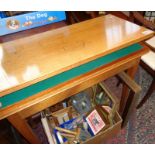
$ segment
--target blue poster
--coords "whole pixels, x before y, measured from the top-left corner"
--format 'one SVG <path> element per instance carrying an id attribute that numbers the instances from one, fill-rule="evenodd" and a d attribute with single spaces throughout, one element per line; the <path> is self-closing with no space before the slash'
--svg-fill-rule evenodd
<path id="1" fill-rule="evenodd" d="M 0 36 L 4 35 L 21 31 L 28 29 L 29 29 L 45 25 L 61 21 L 66 19 L 66 16 L 64 11 L 36 11 L 38 12 L 33 12 L 20 15 L 9 17 L 4 17 L 6 16 L 2 13 L 4 12 L 0 12 Z"/>

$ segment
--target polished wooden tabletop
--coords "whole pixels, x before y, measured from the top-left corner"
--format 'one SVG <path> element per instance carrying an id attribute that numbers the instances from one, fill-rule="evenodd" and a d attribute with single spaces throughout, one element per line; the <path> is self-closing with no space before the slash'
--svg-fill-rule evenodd
<path id="1" fill-rule="evenodd" d="M 18 39 L 0 44 L 0 96 L 2 96 L 20 89 L 42 80 L 60 73 L 67 70 L 95 59 L 102 56 L 106 55 L 119 49 L 141 41 L 146 39 L 152 36 L 154 32 L 142 27 L 134 24 L 114 16 L 110 15 L 95 18 L 87 21 L 57 29 L 45 32 L 31 36 Z"/>

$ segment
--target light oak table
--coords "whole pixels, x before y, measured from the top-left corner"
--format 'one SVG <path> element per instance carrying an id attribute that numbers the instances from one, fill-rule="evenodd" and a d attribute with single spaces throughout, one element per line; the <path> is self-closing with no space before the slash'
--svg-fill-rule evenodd
<path id="1" fill-rule="evenodd" d="M 0 44 L 0 101 L 1 105 L 0 112 L 0 119 L 7 118 L 16 129 L 31 143 L 40 143 L 40 142 L 27 123 L 26 118 L 47 108 L 66 98 L 79 92 L 97 83 L 121 72 L 125 70 L 127 71 L 128 75 L 134 78 L 139 62 L 141 56 L 146 53 L 148 49 L 139 43 L 140 42 L 154 35 L 152 31 L 111 15 L 106 15 L 106 16 L 95 18 L 84 22 L 45 32 L 27 37 L 17 39 L 12 41 L 8 41 Z M 128 92 L 127 87 L 124 86 L 121 100 L 120 111 L 121 113 L 125 108 L 125 103 Z"/>

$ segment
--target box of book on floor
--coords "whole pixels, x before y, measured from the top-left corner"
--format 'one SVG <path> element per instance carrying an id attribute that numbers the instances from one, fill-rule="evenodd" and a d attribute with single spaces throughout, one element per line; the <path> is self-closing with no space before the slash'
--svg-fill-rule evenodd
<path id="1" fill-rule="evenodd" d="M 64 108 L 61 109 L 55 112 L 51 112 L 50 108 L 45 110 L 41 114 L 41 119 L 45 133 L 49 142 L 49 143 L 62 144 L 69 144 L 92 143 L 104 143 L 104 141 L 112 137 L 118 133 L 121 129 L 122 120 L 118 113 L 119 101 L 116 96 L 112 93 L 104 83 L 100 83 L 84 91 L 79 93 L 72 96 L 64 102 L 63 101 Z"/>

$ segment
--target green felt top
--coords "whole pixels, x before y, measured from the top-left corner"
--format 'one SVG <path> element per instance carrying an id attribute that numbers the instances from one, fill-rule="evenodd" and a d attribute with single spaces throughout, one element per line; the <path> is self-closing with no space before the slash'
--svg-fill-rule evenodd
<path id="1" fill-rule="evenodd" d="M 31 96 L 47 89 L 55 86 L 59 84 L 74 78 L 78 76 L 86 73 L 97 68 L 116 60 L 128 55 L 141 49 L 143 47 L 139 44 L 134 44 L 132 45 L 127 47 L 116 51 L 108 55 L 101 57 L 97 59 L 84 64 L 79 66 L 72 69 L 59 74 L 44 80 L 37 83 L 24 88 L 9 94 L 4 96 L 0 98 L 0 100 L 2 107 L 0 108 L 3 108 L 10 105 L 20 101 Z"/>

